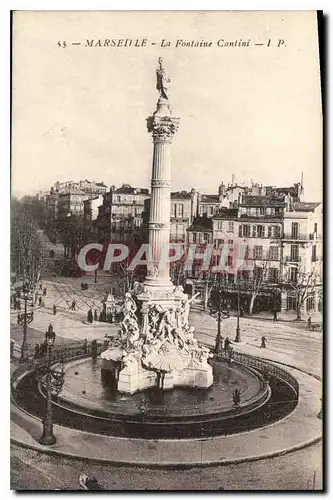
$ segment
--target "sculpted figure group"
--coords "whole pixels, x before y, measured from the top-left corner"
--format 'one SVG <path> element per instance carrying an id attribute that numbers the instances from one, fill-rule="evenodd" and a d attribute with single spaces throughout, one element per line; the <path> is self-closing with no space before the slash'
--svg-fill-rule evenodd
<path id="1" fill-rule="evenodd" d="M 140 326 L 137 314 L 137 305 L 130 292 L 126 292 L 122 306 L 123 318 L 118 339 L 115 339 L 114 345 L 119 344 L 124 351 L 123 362 L 127 363 L 135 358 L 138 360 L 142 357 L 150 360 L 150 365 L 154 364 L 154 358 L 157 364 L 166 357 L 182 360 L 184 367 L 190 363 L 197 367 L 205 365 L 209 357 L 209 349 L 199 346 L 194 336 L 195 328 L 189 325 L 190 304 L 195 300 L 196 296 L 189 299 L 183 292 L 182 287 L 176 287 L 174 292 L 179 301 L 179 307 L 174 306 L 165 310 L 158 304 L 154 304 L 148 308 L 148 316 L 147 329 L 145 335 L 140 335 Z"/>

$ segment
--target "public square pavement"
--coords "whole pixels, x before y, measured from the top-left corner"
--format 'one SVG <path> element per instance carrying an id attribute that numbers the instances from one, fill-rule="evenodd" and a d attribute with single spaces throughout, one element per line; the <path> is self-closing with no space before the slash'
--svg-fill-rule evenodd
<path id="1" fill-rule="evenodd" d="M 227 465 L 202 469 L 176 470 L 155 470 L 130 467 L 115 467 L 108 465 L 95 465 L 80 461 L 49 456 L 13 445 L 12 458 L 12 489 L 38 489 L 63 487 L 77 490 L 77 476 L 82 471 L 95 474 L 103 485 L 109 489 L 217 489 L 223 485 L 227 489 L 312 489 L 314 482 L 316 490 L 321 488 L 321 459 L 322 451 L 321 442 L 310 447 L 290 453 L 285 456 L 234 465 Z M 87 311 L 91 307 L 101 307 L 101 300 L 110 288 L 108 279 L 104 277 L 94 286 L 91 276 L 89 290 L 81 292 L 80 284 L 83 278 L 53 278 L 44 284 L 48 289 L 44 308 L 35 308 L 35 316 L 28 333 L 30 343 L 35 344 L 39 335 L 43 336 L 51 321 L 60 342 L 104 337 L 105 333 L 114 331 L 117 326 L 104 323 L 85 324 Z M 235 346 L 239 350 L 287 364 L 321 377 L 322 369 L 322 332 L 309 332 L 306 327 L 306 323 L 279 321 L 275 323 L 271 320 L 253 317 L 240 319 L 241 336 L 245 344 Z M 216 319 L 196 306 L 191 310 L 190 321 L 195 326 L 198 340 L 214 346 L 217 327 Z M 222 336 L 233 340 L 235 336 L 236 318 L 230 317 L 222 322 Z M 16 325 L 17 311 L 11 310 L 12 331 L 11 336 L 20 343 L 21 337 L 20 327 Z M 77 300 L 78 311 L 70 311 L 69 307 L 71 300 Z M 267 339 L 267 349 L 260 349 L 262 335 Z M 53 316 L 52 307 L 55 302 L 58 309 L 57 315 Z"/>
<path id="2" fill-rule="evenodd" d="M 47 288 L 47 295 L 42 297 L 46 306 L 41 307 L 37 306 L 28 309 L 34 311 L 34 318 L 28 329 L 28 343 L 33 346 L 38 342 L 44 339 L 45 332 L 51 322 L 57 337 L 56 343 L 65 344 L 73 340 L 78 341 L 85 339 L 91 340 L 95 338 L 102 339 L 107 332 L 109 334 L 115 331 L 118 327 L 109 323 L 95 322 L 91 324 L 87 323 L 87 313 L 89 309 L 100 311 L 102 307 L 102 301 L 104 297 L 110 290 L 110 278 L 104 275 L 98 277 L 98 281 L 95 285 L 93 276 L 89 276 L 82 278 L 70 278 L 52 277 L 51 279 L 42 281 L 42 285 Z M 20 344 L 22 340 L 22 327 L 17 325 L 17 311 L 11 310 L 10 316 L 11 322 L 11 338 Z M 81 282 L 88 283 L 88 290 L 81 291 Z M 76 311 L 69 310 L 74 299 L 76 302 Z M 57 309 L 56 315 L 53 314 L 53 304 Z"/>
<path id="3" fill-rule="evenodd" d="M 280 321 L 274 322 L 270 320 L 253 317 L 240 318 L 241 341 L 245 344 L 234 344 L 235 349 L 257 356 L 263 357 L 295 367 L 320 377 L 322 373 L 322 332 L 308 331 L 306 322 L 290 322 Z M 190 312 L 190 321 L 196 328 L 196 335 L 199 341 L 214 346 L 217 330 L 217 320 L 205 312 L 196 307 Z M 221 333 L 224 338 L 228 337 L 232 342 L 235 338 L 237 318 L 233 316 L 222 321 Z M 262 336 L 266 338 L 266 349 L 260 349 Z"/>

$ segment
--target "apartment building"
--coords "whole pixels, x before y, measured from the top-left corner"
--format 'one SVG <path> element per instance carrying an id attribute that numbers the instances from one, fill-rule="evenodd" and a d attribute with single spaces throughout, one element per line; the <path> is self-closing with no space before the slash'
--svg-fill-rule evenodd
<path id="1" fill-rule="evenodd" d="M 124 184 L 119 188 L 111 186 L 110 191 L 105 194 L 103 202 L 98 208 L 98 216 L 96 222 L 98 229 L 98 235 L 99 241 L 104 242 L 110 241 L 123 243 L 132 241 L 138 239 L 142 239 L 142 232 L 143 214 L 145 207 L 145 201 L 150 198 L 149 189 L 132 187 L 128 184 Z"/>

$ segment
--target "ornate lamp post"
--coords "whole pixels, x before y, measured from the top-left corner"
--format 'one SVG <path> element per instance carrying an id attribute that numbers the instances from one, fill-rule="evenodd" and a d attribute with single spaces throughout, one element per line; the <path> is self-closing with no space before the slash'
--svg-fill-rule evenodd
<path id="1" fill-rule="evenodd" d="M 24 313 L 18 313 L 17 322 L 18 324 L 23 326 L 23 339 L 21 349 L 21 353 L 20 362 L 24 362 L 28 357 L 27 331 L 27 325 L 33 321 L 33 312 L 27 312 L 27 303 L 29 299 L 29 294 L 30 290 L 29 283 L 26 281 L 23 285 L 22 289 L 24 302 Z"/>
<path id="2" fill-rule="evenodd" d="M 237 318 L 236 333 L 235 342 L 241 342 L 240 328 L 239 324 L 240 320 L 240 292 L 239 281 L 237 284 Z"/>
<path id="3" fill-rule="evenodd" d="M 222 320 L 229 318 L 229 310 L 224 299 L 222 297 L 222 287 L 220 287 L 218 291 L 218 305 L 217 310 L 211 310 L 210 313 L 213 316 L 217 318 L 217 335 L 215 341 L 215 353 L 218 354 L 222 349 L 222 344 L 223 338 L 221 334 L 221 326 Z"/>
<path id="4" fill-rule="evenodd" d="M 51 324 L 50 324 L 46 333 L 45 334 L 45 363 L 40 367 L 38 369 L 39 380 L 45 392 L 46 398 L 46 403 L 45 414 L 43 420 L 43 432 L 39 442 L 44 445 L 55 445 L 56 439 L 53 433 L 52 410 L 52 394 L 59 394 L 63 386 L 64 380 L 63 364 L 58 365 L 58 367 L 52 368 L 52 351 L 55 339 L 55 333 Z"/>

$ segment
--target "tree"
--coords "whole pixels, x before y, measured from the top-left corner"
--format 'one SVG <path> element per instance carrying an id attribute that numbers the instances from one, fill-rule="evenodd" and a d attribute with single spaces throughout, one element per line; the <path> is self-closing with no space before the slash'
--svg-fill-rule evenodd
<path id="1" fill-rule="evenodd" d="M 122 295 L 131 290 L 132 290 L 134 282 L 136 281 L 136 275 L 135 270 L 129 270 L 129 266 L 128 259 L 121 262 L 113 263 L 112 268 L 112 276 L 116 279 L 118 287 Z"/>
<path id="2" fill-rule="evenodd" d="M 19 279 L 27 279 L 35 283 L 39 278 L 41 268 L 43 255 L 42 248 L 42 244 L 38 227 L 26 202 L 13 199 L 11 206 L 11 266 L 12 270 Z"/>
<path id="3" fill-rule="evenodd" d="M 64 246 L 64 256 L 67 257 L 74 258 L 78 254 L 80 249 L 83 245 L 84 239 L 84 232 L 83 217 L 75 215 L 72 215 L 64 219 L 59 220 L 57 226 L 57 231 Z"/>
<path id="4" fill-rule="evenodd" d="M 268 261 L 264 261 L 263 266 L 257 266 L 255 261 L 253 271 L 252 278 L 249 280 L 251 296 L 249 308 L 249 315 L 251 316 L 253 313 L 253 309 L 256 299 L 260 292 L 267 277 L 268 271 Z"/>
<path id="5" fill-rule="evenodd" d="M 314 293 L 317 288 L 317 279 L 319 275 L 315 266 L 314 265 L 310 271 L 306 271 L 305 267 L 304 266 L 300 267 L 297 267 L 295 273 L 292 278 L 288 270 L 285 277 L 285 282 L 288 288 L 292 290 L 293 296 L 295 300 L 296 318 L 297 320 L 301 320 L 302 313 L 302 309 L 305 304 L 307 299 L 314 296 Z"/>

